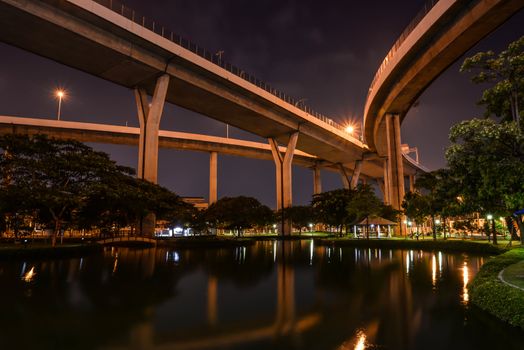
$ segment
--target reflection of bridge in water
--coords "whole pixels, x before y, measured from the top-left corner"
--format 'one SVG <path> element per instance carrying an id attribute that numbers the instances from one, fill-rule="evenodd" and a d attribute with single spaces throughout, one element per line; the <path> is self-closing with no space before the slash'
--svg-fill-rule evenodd
<path id="1" fill-rule="evenodd" d="M 170 350 L 175 349 L 185 350 L 196 349 L 225 348 L 262 340 L 270 340 L 288 336 L 297 336 L 313 328 L 323 320 L 320 312 L 312 312 L 301 315 L 296 315 L 295 304 L 295 273 L 293 265 L 287 259 L 291 256 L 292 244 L 278 244 L 274 243 L 273 249 L 278 249 L 277 275 L 276 306 L 274 320 L 269 322 L 245 322 L 241 325 L 234 323 L 235 329 L 231 331 L 226 331 L 229 327 L 219 320 L 218 297 L 219 290 L 217 277 L 209 274 L 207 284 L 207 317 L 208 327 L 204 336 L 200 331 L 190 330 L 183 330 L 183 332 L 168 336 L 160 342 L 155 341 L 155 332 L 151 321 L 147 321 L 136 326 L 130 331 L 130 344 L 120 347 L 108 347 L 108 349 L 126 349 L 130 347 L 134 349 Z M 155 259 L 156 253 L 148 254 L 149 258 Z M 154 270 L 154 263 L 148 266 Z M 179 259 L 177 252 L 175 260 Z M 240 251 L 246 247 L 239 247 Z"/>

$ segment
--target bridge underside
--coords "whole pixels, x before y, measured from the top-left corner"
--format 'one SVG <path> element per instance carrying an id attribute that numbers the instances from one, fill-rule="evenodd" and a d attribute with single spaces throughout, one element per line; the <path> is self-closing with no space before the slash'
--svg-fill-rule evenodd
<path id="1" fill-rule="evenodd" d="M 96 4 L 92 13 L 67 1 L 37 1 L 1 0 L 0 5 L 0 21 L 2 25 L 0 40 L 128 88 L 140 87 L 152 96 L 157 78 L 166 71 L 171 76 L 166 101 L 226 123 L 265 138 L 273 138 L 282 144 L 286 144 L 290 134 L 300 131 L 297 148 L 333 163 L 350 163 L 361 158 L 368 149 L 357 140 L 234 75 L 173 43 Z M 80 5 L 86 1 L 77 0 Z"/>

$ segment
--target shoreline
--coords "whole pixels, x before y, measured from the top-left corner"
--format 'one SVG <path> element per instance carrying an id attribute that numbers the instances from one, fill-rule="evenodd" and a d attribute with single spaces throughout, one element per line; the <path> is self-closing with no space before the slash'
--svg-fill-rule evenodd
<path id="1" fill-rule="evenodd" d="M 499 277 L 507 267 L 514 265 L 520 262 L 524 261 L 524 248 L 518 248 L 509 251 L 501 255 L 494 257 L 483 265 L 475 277 L 468 286 L 470 290 L 471 299 L 472 303 L 481 309 L 510 324 L 510 325 L 524 329 L 524 290 L 513 287 L 500 279 Z"/>

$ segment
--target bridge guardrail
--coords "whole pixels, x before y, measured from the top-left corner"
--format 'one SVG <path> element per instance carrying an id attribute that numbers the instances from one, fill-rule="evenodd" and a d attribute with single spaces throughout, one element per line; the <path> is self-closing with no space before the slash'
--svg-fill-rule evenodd
<path id="1" fill-rule="evenodd" d="M 388 53 L 383 60 L 372 81 L 367 94 L 367 98 L 369 98 L 369 95 L 373 89 L 378 79 L 387 66 L 389 62 L 396 52 L 406 39 L 421 21 L 433 8 L 440 0 L 427 0 L 424 6 L 417 14 L 408 25 L 402 32 L 391 48 Z"/>
<path id="2" fill-rule="evenodd" d="M 117 0 L 92 0 L 95 2 L 132 21 L 137 24 L 190 51 L 252 84 L 260 88 L 286 102 L 296 107 L 327 124 L 332 126 L 342 131 L 345 131 L 345 127 L 326 116 L 313 110 L 308 106 L 303 103 L 303 99 L 297 99 L 286 94 L 243 70 L 236 66 L 224 61 L 218 53 L 214 54 L 201 47 L 187 39 L 182 37 L 170 30 L 165 26 L 140 14 L 140 13 L 126 6 L 121 2 Z"/>

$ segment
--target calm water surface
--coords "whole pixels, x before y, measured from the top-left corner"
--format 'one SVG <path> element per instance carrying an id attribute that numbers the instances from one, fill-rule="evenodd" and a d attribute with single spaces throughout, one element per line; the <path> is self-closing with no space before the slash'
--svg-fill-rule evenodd
<path id="1" fill-rule="evenodd" d="M 467 285 L 487 257 L 414 251 L 316 247 L 312 241 L 279 243 L 261 242 L 249 247 L 189 250 L 108 248 L 103 254 L 64 260 L 0 262 L 0 349 L 326 349 L 523 349 L 524 333 L 503 324 L 470 305 Z"/>

